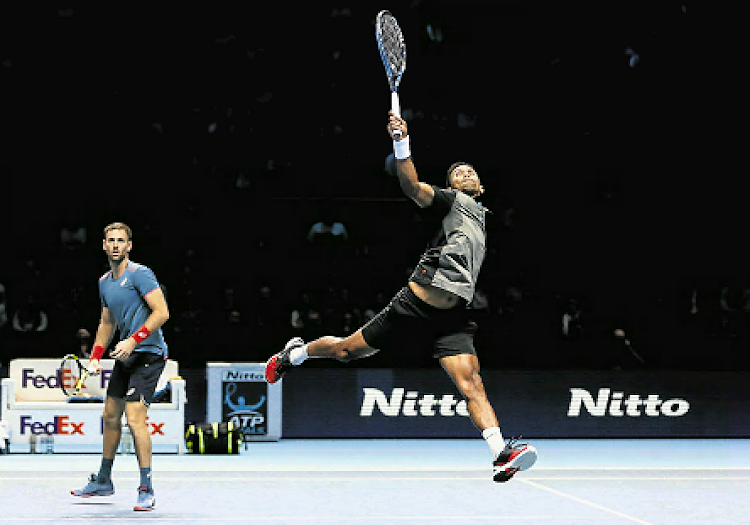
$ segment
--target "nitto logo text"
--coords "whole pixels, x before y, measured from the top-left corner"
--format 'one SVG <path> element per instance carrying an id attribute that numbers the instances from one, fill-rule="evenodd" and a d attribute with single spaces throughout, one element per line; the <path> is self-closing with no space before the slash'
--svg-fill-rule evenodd
<path id="1" fill-rule="evenodd" d="M 658 394 L 650 394 L 643 398 L 638 394 L 630 394 L 626 398 L 624 392 L 613 392 L 608 388 L 600 388 L 596 400 L 595 400 L 589 391 L 579 388 L 570 388 L 571 395 L 567 416 L 572 417 L 578 417 L 584 407 L 590 416 L 602 417 L 606 415 L 617 417 L 639 417 L 643 415 L 654 417 L 662 416 L 677 417 L 685 415 L 689 410 L 690 406 L 689 402 L 683 399 L 674 399 L 662 400 Z"/>
<path id="2" fill-rule="evenodd" d="M 420 416 L 431 417 L 436 415 L 449 417 L 457 415 L 469 417 L 465 400 L 458 401 L 453 394 L 445 394 L 439 397 L 433 394 L 425 394 L 421 395 L 416 391 L 407 391 L 403 388 L 393 388 L 389 399 L 382 390 L 374 388 L 363 388 L 364 397 L 359 416 L 366 417 L 371 417 L 376 407 L 384 416 L 395 417 L 400 415 L 407 416 Z"/>

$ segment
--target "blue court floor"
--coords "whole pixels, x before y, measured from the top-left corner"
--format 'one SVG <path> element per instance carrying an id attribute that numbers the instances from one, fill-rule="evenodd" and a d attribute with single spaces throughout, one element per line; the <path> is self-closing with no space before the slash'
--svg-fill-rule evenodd
<path id="1" fill-rule="evenodd" d="M 153 458 L 157 509 L 149 513 L 134 513 L 138 472 L 135 456 L 117 456 L 113 472 L 116 495 L 104 498 L 81 499 L 70 496 L 69 491 L 85 484 L 88 473 L 98 470 L 98 455 L 0 455 L 0 523 L 126 523 L 193 524 L 218 522 L 309 525 L 316 524 L 454 524 L 645 525 L 750 525 L 750 440 L 531 440 L 540 453 L 536 466 L 502 485 L 491 482 L 490 454 L 482 439 L 471 440 L 283 440 L 271 443 L 253 443 L 239 456 L 190 456 L 158 455 Z"/>

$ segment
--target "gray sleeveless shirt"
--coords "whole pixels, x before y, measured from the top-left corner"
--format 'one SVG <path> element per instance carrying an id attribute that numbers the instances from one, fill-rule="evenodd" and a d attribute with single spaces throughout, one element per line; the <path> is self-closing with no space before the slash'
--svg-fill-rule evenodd
<path id="1" fill-rule="evenodd" d="M 413 282 L 424 285 L 430 285 L 450 292 L 471 303 L 480 269 L 485 257 L 486 245 L 486 230 L 485 215 L 488 211 L 473 199 L 459 190 L 451 189 L 444 189 L 433 186 L 435 195 L 432 204 L 427 208 L 434 212 L 444 214 L 438 231 L 429 244 L 410 278 Z"/>

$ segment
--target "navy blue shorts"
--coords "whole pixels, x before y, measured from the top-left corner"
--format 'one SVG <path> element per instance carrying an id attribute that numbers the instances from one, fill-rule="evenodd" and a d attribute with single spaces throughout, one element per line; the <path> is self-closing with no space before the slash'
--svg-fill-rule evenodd
<path id="1" fill-rule="evenodd" d="M 135 352 L 124 361 L 116 360 L 107 391 L 108 396 L 129 401 L 140 401 L 149 406 L 154 395 L 157 384 L 165 365 L 165 360 L 163 356 L 150 352 Z"/>
<path id="2" fill-rule="evenodd" d="M 394 297 L 386 307 L 382 310 L 362 328 L 362 335 L 368 346 L 379 350 L 397 348 L 421 348 L 427 345 L 435 358 L 464 354 L 476 354 L 473 341 L 478 325 L 469 318 L 469 312 L 463 302 L 451 309 L 440 309 L 426 303 L 416 296 L 409 287 L 405 286 Z"/>

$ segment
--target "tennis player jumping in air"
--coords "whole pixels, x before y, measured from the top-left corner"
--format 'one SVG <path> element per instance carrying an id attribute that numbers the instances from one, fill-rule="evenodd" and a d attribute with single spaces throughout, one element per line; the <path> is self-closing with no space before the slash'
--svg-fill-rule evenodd
<path id="1" fill-rule="evenodd" d="M 485 219 L 486 210 L 476 201 L 484 191 L 476 171 L 469 163 L 457 162 L 449 167 L 447 175 L 448 188 L 444 189 L 420 182 L 411 158 L 407 123 L 391 110 L 387 129 L 392 138 L 394 131 L 401 131 L 401 139 L 394 142 L 396 171 L 402 191 L 427 212 L 438 214 L 442 219 L 441 227 L 422 256 L 407 285 L 397 292 L 389 304 L 363 327 L 348 337 L 325 336 L 306 344 L 300 337 L 291 338 L 282 351 L 272 356 L 266 363 L 265 378 L 270 383 L 278 382 L 293 366 L 301 365 L 308 357 L 330 358 L 345 362 L 370 356 L 382 349 L 403 347 L 418 339 L 430 343 L 433 353 L 465 399 L 471 420 L 481 432 L 493 455 L 493 479 L 497 482 L 509 481 L 517 471 L 529 469 L 536 461 L 537 454 L 534 446 L 517 444 L 514 438 L 505 443 L 494 411 L 487 398 L 479 372 L 480 367 L 473 341 L 477 325 L 469 318 L 467 306 L 472 301 L 479 272 L 484 259 L 486 242 Z"/>
<path id="2" fill-rule="evenodd" d="M 121 437 L 121 418 L 124 413 L 133 438 L 140 474 L 136 511 L 151 511 L 156 507 L 151 475 L 152 445 L 149 428 L 146 423 L 147 411 L 167 357 L 167 347 L 160 327 L 170 318 L 166 300 L 153 272 L 147 267 L 129 260 L 129 254 L 132 248 L 132 230 L 125 224 L 116 222 L 105 227 L 103 246 L 111 269 L 99 279 L 99 288 L 102 310 L 89 366 L 95 376 L 103 370 L 99 362 L 117 329 L 122 336 L 128 335 L 116 344 L 109 355 L 116 360 L 107 391 L 103 415 L 103 452 L 99 474 L 92 474 L 87 485 L 70 493 L 77 497 L 108 496 L 114 494 L 111 472 L 115 456 Z"/>

